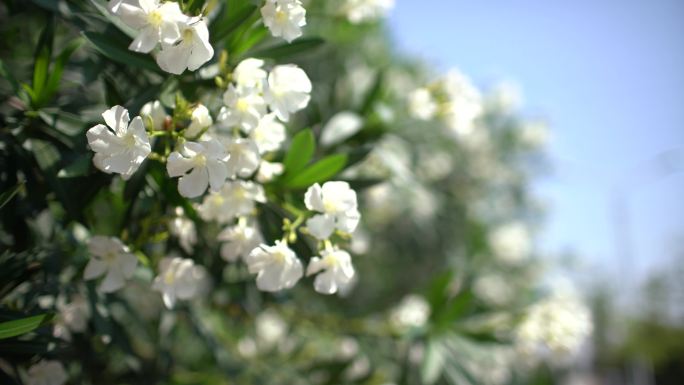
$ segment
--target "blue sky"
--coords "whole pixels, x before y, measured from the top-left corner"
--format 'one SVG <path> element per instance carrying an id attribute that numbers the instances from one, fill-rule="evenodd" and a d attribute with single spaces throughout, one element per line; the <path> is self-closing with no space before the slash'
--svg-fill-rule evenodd
<path id="1" fill-rule="evenodd" d="M 389 19 L 395 41 L 403 51 L 418 55 L 441 70 L 457 67 L 485 87 L 503 79 L 518 83 L 524 95 L 524 111 L 530 115 L 547 118 L 552 127 L 552 139 L 549 150 L 555 171 L 535 185 L 538 194 L 549 204 L 549 217 L 540 239 L 540 247 L 551 252 L 574 250 L 591 266 L 609 269 L 615 273 L 643 274 L 658 263 L 671 258 L 676 245 L 684 243 L 684 181 L 682 149 L 684 145 L 684 0 L 576 0 L 572 1 L 516 0 L 463 1 L 445 0 L 397 0 Z M 616 240 L 625 228 L 616 226 L 616 213 L 629 218 L 630 255 Z M 662 175 L 663 153 L 673 150 L 666 158 L 681 171 Z M 629 258 L 633 261 L 625 270 L 619 269 Z M 624 202 L 624 210 L 615 210 L 618 201 Z"/>

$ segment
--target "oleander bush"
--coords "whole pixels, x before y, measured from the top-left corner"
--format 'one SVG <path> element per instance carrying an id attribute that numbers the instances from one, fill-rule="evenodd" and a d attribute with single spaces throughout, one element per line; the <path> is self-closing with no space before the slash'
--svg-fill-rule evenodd
<path id="1" fill-rule="evenodd" d="M 0 5 L 0 136 L 0 219 L 0 379 L 7 384 L 501 384 L 551 381 L 578 355 L 592 324 L 587 310 L 571 288 L 543 285 L 545 265 L 535 251 L 533 237 L 544 211 L 529 189 L 531 179 L 547 169 L 543 149 L 547 133 L 544 123 L 521 113 L 509 88 L 502 86 L 483 91 L 457 70 L 438 76 L 424 63 L 394 49 L 382 20 L 392 0 L 301 1 L 297 0 L 73 0 L 9 0 Z"/>

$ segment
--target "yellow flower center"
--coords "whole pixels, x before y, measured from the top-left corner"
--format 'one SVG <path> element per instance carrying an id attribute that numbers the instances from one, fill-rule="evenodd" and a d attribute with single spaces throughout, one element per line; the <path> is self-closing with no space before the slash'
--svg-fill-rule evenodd
<path id="1" fill-rule="evenodd" d="M 123 137 L 123 141 L 126 147 L 131 148 L 135 146 L 136 144 L 136 140 L 134 135 L 130 132 L 129 132 Z"/>
<path id="2" fill-rule="evenodd" d="M 246 112 L 249 108 L 249 103 L 243 98 L 241 98 L 237 100 L 236 105 L 236 109 L 242 112 Z"/>
<path id="3" fill-rule="evenodd" d="M 207 161 L 206 157 L 202 154 L 199 154 L 194 157 L 193 162 L 196 168 L 197 167 L 205 167 Z"/>
<path id="4" fill-rule="evenodd" d="M 286 258 L 286 254 L 280 251 L 276 251 L 273 255 L 273 259 L 277 262 L 281 264 L 285 262 Z"/>
<path id="5" fill-rule="evenodd" d="M 336 212 L 338 209 L 338 205 L 333 201 L 324 199 L 323 202 L 324 211 L 328 213 Z"/>
<path id="6" fill-rule="evenodd" d="M 183 38 L 182 36 L 183 41 L 192 41 L 193 39 L 193 32 L 191 28 L 188 28 L 183 31 Z"/>
<path id="7" fill-rule="evenodd" d="M 175 279 L 174 275 L 172 271 L 168 271 L 164 276 L 164 280 L 165 284 L 170 285 L 171 285 L 174 283 Z"/>
<path id="8" fill-rule="evenodd" d="M 148 23 L 156 27 L 158 27 L 162 24 L 163 20 L 162 14 L 158 10 L 154 10 L 147 15 Z"/>
<path id="9" fill-rule="evenodd" d="M 277 10 L 275 14 L 275 20 L 279 23 L 283 23 L 287 21 L 288 17 L 287 13 L 281 10 Z"/>

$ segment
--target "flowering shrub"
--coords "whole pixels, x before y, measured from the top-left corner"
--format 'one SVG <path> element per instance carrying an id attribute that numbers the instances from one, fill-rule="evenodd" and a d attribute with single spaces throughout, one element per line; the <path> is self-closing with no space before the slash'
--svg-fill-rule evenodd
<path id="1" fill-rule="evenodd" d="M 500 94 L 484 95 L 463 75 L 455 71 L 429 84 L 420 70 L 390 49 L 379 22 L 393 1 L 302 2 L 298 0 L 162 1 L 154 0 L 66 1 L 9 1 L 0 11 L 9 20 L 0 33 L 13 54 L 0 62 L 2 138 L 0 150 L 0 242 L 5 250 L 0 258 L 0 375 L 5 383 L 51 384 L 168 383 L 322 384 L 345 383 L 458 383 L 475 378 L 500 384 L 530 374 L 529 366 L 516 365 L 516 351 L 543 358 L 576 353 L 591 327 L 586 315 L 575 324 L 566 319 L 584 308 L 578 300 L 557 314 L 552 303 L 537 302 L 539 263 L 535 261 L 530 226 L 535 210 L 526 189 L 530 158 L 538 157 L 544 130 L 521 118 Z M 10 39 L 30 36 L 31 49 Z"/>

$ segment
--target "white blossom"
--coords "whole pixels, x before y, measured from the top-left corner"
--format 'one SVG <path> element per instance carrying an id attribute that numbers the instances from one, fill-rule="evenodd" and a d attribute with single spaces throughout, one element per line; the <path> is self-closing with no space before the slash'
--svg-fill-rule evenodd
<path id="1" fill-rule="evenodd" d="M 472 132 L 476 120 L 482 112 L 483 108 L 481 95 L 477 88 L 472 84 L 468 78 L 456 70 L 451 70 L 440 84 L 447 96 L 447 101 L 442 112 L 450 128 L 457 134 L 462 135 L 466 135 Z"/>
<path id="2" fill-rule="evenodd" d="M 91 280 L 104 275 L 105 277 L 98 289 L 104 293 L 108 293 L 116 291 L 122 288 L 127 280 L 133 276 L 138 260 L 118 238 L 103 236 L 93 236 L 88 243 L 88 248 L 91 258 L 84 271 L 84 280 Z"/>
<path id="3" fill-rule="evenodd" d="M 293 251 L 288 247 L 286 242 L 280 241 L 276 241 L 274 246 L 270 246 L 263 244 L 251 251 L 245 260 L 250 273 L 257 274 L 256 282 L 257 288 L 263 291 L 267 291 L 272 292 L 293 287 L 303 274 L 303 268 L 301 262 Z"/>
<path id="4" fill-rule="evenodd" d="M 369 21 L 373 21 L 383 17 L 394 7 L 394 0 L 346 0 L 346 3 L 342 7 L 342 9 L 350 23 L 357 24 Z"/>
<path id="5" fill-rule="evenodd" d="M 197 242 L 197 233 L 195 223 L 190 219 L 184 215 L 184 211 L 181 207 L 177 207 L 175 211 L 175 217 L 169 222 L 169 229 L 170 233 L 177 237 L 180 245 L 186 253 L 193 253 L 194 246 Z"/>
<path id="6" fill-rule="evenodd" d="M 156 100 L 151 102 L 146 103 L 142 108 L 140 112 L 140 116 L 141 116 L 145 122 L 149 119 L 152 123 L 152 128 L 158 131 L 163 130 L 165 121 L 167 117 L 166 112 L 160 101 Z"/>
<path id="7" fill-rule="evenodd" d="M 286 138 L 286 130 L 284 125 L 277 121 L 274 113 L 269 113 L 261 118 L 257 126 L 249 133 L 249 137 L 255 142 L 261 154 L 279 150 Z"/>
<path id="8" fill-rule="evenodd" d="M 71 332 L 81 333 L 85 331 L 90 314 L 89 304 L 82 295 L 78 294 L 73 296 L 69 302 L 62 296 L 58 297 L 56 305 L 59 314 L 53 330 L 53 336 L 69 341 L 71 340 Z"/>
<path id="9" fill-rule="evenodd" d="M 351 257 L 349 253 L 343 250 L 333 248 L 322 250 L 320 257 L 313 257 L 309 263 L 306 272 L 307 276 L 318 274 L 315 279 L 314 283 L 314 287 L 317 292 L 324 294 L 335 294 L 340 286 L 344 287 L 353 279 L 355 272 L 351 261 Z"/>
<path id="10" fill-rule="evenodd" d="M 93 163 L 99 169 L 107 173 L 120 173 L 124 179 L 128 179 L 138 168 L 151 151 L 151 145 L 141 117 L 136 117 L 130 122 L 128 111 L 124 108 L 117 105 L 104 112 L 102 116 L 107 126 L 99 124 L 89 129 L 86 134 L 90 148 L 95 152 Z"/>
<path id="11" fill-rule="evenodd" d="M 414 327 L 421 327 L 426 323 L 430 315 L 430 307 L 426 300 L 422 297 L 414 294 L 410 294 L 403 298 L 401 302 L 390 314 L 390 320 L 395 327 L 399 329 L 404 329 Z"/>
<path id="12" fill-rule="evenodd" d="M 231 84 L 223 95 L 223 99 L 225 106 L 220 109 L 217 121 L 224 128 L 228 128 L 239 127 L 243 132 L 248 133 L 252 131 L 259 123 L 260 119 L 266 114 L 266 105 L 263 98 L 256 88 L 237 88 Z"/>
<path id="13" fill-rule="evenodd" d="M 301 27 L 306 26 L 306 11 L 303 7 L 301 1 L 297 0 L 266 0 L 265 4 L 261 9 L 261 13 L 264 24 L 270 31 L 274 37 L 280 37 L 289 42 L 301 36 L 302 34 Z"/>
<path id="14" fill-rule="evenodd" d="M 41 360 L 29 368 L 27 372 L 26 385 L 62 385 L 66 383 L 68 376 L 63 366 L 59 361 L 47 360 Z"/>
<path id="15" fill-rule="evenodd" d="M 201 104 L 196 105 L 191 114 L 191 122 L 185 131 L 184 135 L 188 138 L 192 139 L 197 137 L 204 130 L 208 128 L 213 124 L 213 120 L 207 107 Z"/>
<path id="16" fill-rule="evenodd" d="M 179 24 L 184 22 L 188 18 L 182 13 L 178 3 L 174 2 L 168 2 L 160 3 L 159 0 L 138 0 L 136 4 L 126 1 L 120 3 L 115 13 L 120 17 L 122 21 L 134 29 L 138 30 L 138 34 L 129 47 L 129 49 L 138 52 L 147 53 L 154 49 L 157 43 L 172 44 L 178 40 L 181 36 L 179 28 Z"/>
<path id="17" fill-rule="evenodd" d="M 265 203 L 266 199 L 262 186 L 253 182 L 236 180 L 238 181 L 228 181 L 219 192 L 213 192 L 205 197 L 202 203 L 198 208 L 198 212 L 201 218 L 206 221 L 216 221 L 220 223 L 226 223 L 239 216 L 246 216 L 251 214 L 255 207 L 255 202 Z"/>
<path id="18" fill-rule="evenodd" d="M 181 195 L 185 197 L 192 198 L 197 197 L 203 194 L 209 186 L 212 191 L 218 191 L 223 185 L 228 175 L 227 164 L 228 156 L 222 144 L 214 139 L 211 138 L 197 142 L 185 142 L 180 145 L 179 151 L 175 151 L 170 154 L 167 161 L 167 170 L 170 177 L 180 177 L 178 184 L 178 190 Z"/>
<path id="19" fill-rule="evenodd" d="M 284 172 L 284 166 L 282 163 L 274 162 L 270 162 L 262 160 L 261 162 L 255 178 L 259 183 L 267 183 L 272 181 L 276 177 L 280 175 Z"/>
<path id="20" fill-rule="evenodd" d="M 221 245 L 220 253 L 221 257 L 228 262 L 234 262 L 241 258 L 245 257 L 255 248 L 263 242 L 261 234 L 255 225 L 249 223 L 245 220 L 240 220 L 237 224 L 226 228 L 220 232 L 216 239 L 220 242 L 226 242 Z"/>
<path id="21" fill-rule="evenodd" d="M 243 60 L 237 65 L 233 71 L 232 77 L 239 88 L 247 88 L 261 90 L 268 73 L 263 69 L 264 61 L 260 59 L 248 58 Z"/>
<path id="22" fill-rule="evenodd" d="M 269 309 L 260 313 L 255 319 L 255 323 L 256 335 L 260 344 L 264 348 L 268 349 L 271 348 L 286 337 L 287 328 L 287 324 L 279 314 L 274 311 Z"/>
<path id="23" fill-rule="evenodd" d="M 259 152 L 256 144 L 250 139 L 236 138 L 223 141 L 225 148 L 229 155 L 228 161 L 226 162 L 228 170 L 228 178 L 234 178 L 237 176 L 245 178 L 253 174 L 259 166 L 260 158 Z"/>
<path id="24" fill-rule="evenodd" d="M 264 93 L 264 97 L 270 108 L 278 117 L 281 120 L 287 122 L 291 113 L 296 112 L 304 108 L 308 105 L 312 88 L 312 84 L 306 73 L 300 68 L 293 64 L 275 66 L 269 74 L 267 87 Z"/>
<path id="25" fill-rule="evenodd" d="M 172 44 L 163 43 L 161 52 L 157 56 L 157 63 L 164 71 L 178 75 L 184 72 L 186 68 L 191 71 L 195 71 L 201 66 L 212 58 L 214 54 L 213 48 L 209 41 L 209 32 L 205 20 L 200 18 L 195 18 L 188 21 L 187 24 L 182 25 L 180 33 L 180 40 Z"/>
<path id="26" fill-rule="evenodd" d="M 431 119 L 435 116 L 438 107 L 436 102 L 430 91 L 426 88 L 418 88 L 409 94 L 408 105 L 410 115 L 418 119 L 425 120 Z"/>
<path id="27" fill-rule="evenodd" d="M 363 126 L 363 121 L 362 117 L 355 113 L 350 111 L 343 111 L 334 115 L 324 126 L 321 133 L 320 143 L 325 146 L 329 146 L 344 141 L 358 132 Z"/>
<path id="28" fill-rule="evenodd" d="M 574 291 L 567 289 L 554 291 L 552 295 L 536 303 L 529 308 L 523 321 L 519 326 L 516 333 L 516 347 L 522 352 L 535 358 L 564 358 L 577 354 L 583 343 L 593 330 L 593 326 L 590 312 Z"/>
<path id="29" fill-rule="evenodd" d="M 164 303 L 167 308 L 173 308 L 177 300 L 187 300 L 196 296 L 200 291 L 204 282 L 207 278 L 207 274 L 204 268 L 195 264 L 193 260 L 179 257 L 166 257 L 159 262 L 159 274 L 154 280 L 153 289 L 162 293 L 162 298 Z"/>
<path id="30" fill-rule="evenodd" d="M 489 241 L 493 252 L 497 258 L 507 263 L 516 263 L 521 261 L 529 256 L 532 250 L 531 236 L 527 227 L 523 222 L 511 222 L 500 226 L 491 233 L 489 237 Z"/>
<path id="31" fill-rule="evenodd" d="M 351 189 L 347 182 L 333 181 L 324 183 L 322 187 L 317 183 L 311 186 L 305 194 L 305 204 L 308 209 L 320 213 L 307 220 L 306 226 L 311 234 L 318 239 L 326 239 L 337 229 L 346 233 L 352 233 L 356 228 L 360 219 L 360 215 L 357 209 L 357 200 L 355 191 Z"/>

